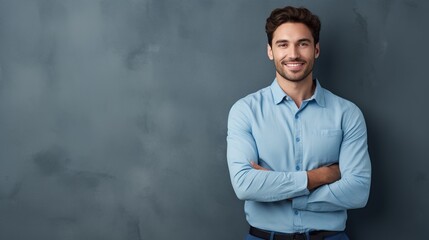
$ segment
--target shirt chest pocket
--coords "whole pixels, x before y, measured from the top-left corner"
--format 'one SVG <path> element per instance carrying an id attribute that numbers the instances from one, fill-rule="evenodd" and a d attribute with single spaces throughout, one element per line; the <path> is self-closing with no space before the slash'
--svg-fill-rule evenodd
<path id="1" fill-rule="evenodd" d="M 308 155 L 307 158 L 319 166 L 331 163 L 338 162 L 339 156 L 340 147 L 342 142 L 343 135 L 343 131 L 340 129 L 319 129 L 311 132 L 308 137 L 308 145 L 306 146 Z"/>

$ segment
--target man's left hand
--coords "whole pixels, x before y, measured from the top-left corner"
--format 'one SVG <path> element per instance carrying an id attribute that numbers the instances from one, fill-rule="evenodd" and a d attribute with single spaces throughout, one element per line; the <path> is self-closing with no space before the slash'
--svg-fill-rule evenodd
<path id="1" fill-rule="evenodd" d="M 253 161 L 250 162 L 250 163 L 253 169 L 254 168 L 256 170 L 270 171 L 268 170 L 270 169 L 267 169 L 259 165 Z"/>

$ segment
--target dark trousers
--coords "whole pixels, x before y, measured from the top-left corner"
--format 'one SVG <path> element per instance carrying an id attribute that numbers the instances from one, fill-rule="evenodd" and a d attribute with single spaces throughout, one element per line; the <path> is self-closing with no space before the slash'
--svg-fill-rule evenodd
<path id="1" fill-rule="evenodd" d="M 340 233 L 327 237 L 324 238 L 324 240 L 350 240 L 345 232 L 340 232 Z M 248 234 L 245 239 L 246 240 L 264 240 L 256 237 L 249 234 Z"/>

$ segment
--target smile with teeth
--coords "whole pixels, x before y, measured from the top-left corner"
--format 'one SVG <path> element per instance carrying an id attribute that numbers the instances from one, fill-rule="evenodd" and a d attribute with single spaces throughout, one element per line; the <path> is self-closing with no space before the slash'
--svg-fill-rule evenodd
<path id="1" fill-rule="evenodd" d="M 291 67 L 295 67 L 303 65 L 305 63 L 287 63 L 284 65 Z"/>
<path id="2" fill-rule="evenodd" d="M 293 71 L 298 71 L 302 69 L 305 63 L 303 62 L 287 62 L 283 64 L 290 70 Z"/>

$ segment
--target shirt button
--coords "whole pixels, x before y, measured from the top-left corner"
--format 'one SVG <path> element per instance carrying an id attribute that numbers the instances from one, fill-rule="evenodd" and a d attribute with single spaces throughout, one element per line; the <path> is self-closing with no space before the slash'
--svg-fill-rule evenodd
<path id="1" fill-rule="evenodd" d="M 299 171 L 300 169 L 300 167 L 298 166 L 296 166 L 296 170 Z"/>
<path id="2" fill-rule="evenodd" d="M 298 119 L 299 117 L 299 115 L 295 115 L 295 119 Z"/>
<path id="3" fill-rule="evenodd" d="M 298 215 L 298 211 L 296 209 L 294 213 L 296 215 Z"/>
<path id="4" fill-rule="evenodd" d="M 296 139 L 296 142 L 300 142 L 300 138 L 298 136 Z"/>

